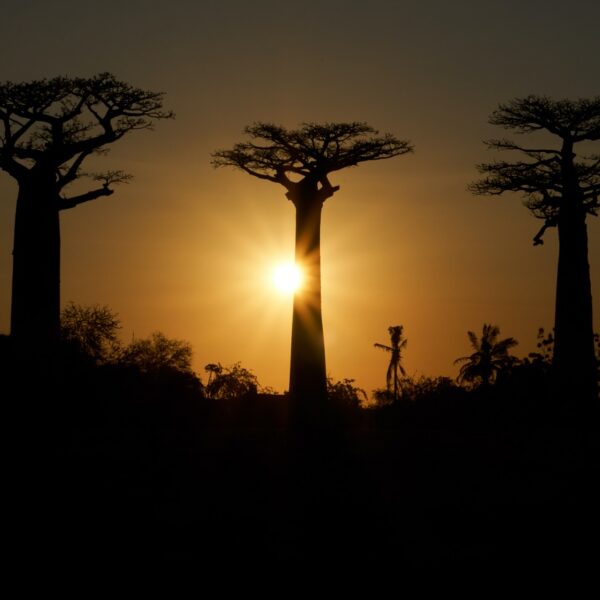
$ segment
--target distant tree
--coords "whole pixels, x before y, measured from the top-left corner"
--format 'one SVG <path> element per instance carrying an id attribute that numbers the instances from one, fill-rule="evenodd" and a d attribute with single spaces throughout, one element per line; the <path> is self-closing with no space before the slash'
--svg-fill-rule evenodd
<path id="1" fill-rule="evenodd" d="M 458 392 L 465 392 L 456 383 L 453 379 L 443 376 L 432 377 L 423 375 L 417 377 L 406 376 L 402 378 L 402 393 L 400 398 L 401 402 L 397 403 L 398 399 L 394 399 L 393 393 L 385 388 L 381 388 L 373 390 L 373 407 L 380 408 L 393 405 L 400 406 L 404 406 L 442 399 L 450 401 L 455 398 Z"/>
<path id="2" fill-rule="evenodd" d="M 321 305 L 320 223 L 323 203 L 340 189 L 330 183 L 328 174 L 363 162 L 386 159 L 413 151 L 410 143 L 388 134 L 381 136 L 366 123 L 305 123 L 298 129 L 292 130 L 266 123 L 257 123 L 244 129 L 252 141 L 237 144 L 230 150 L 220 150 L 213 154 L 213 166 L 233 166 L 255 177 L 280 184 L 286 189 L 286 197 L 294 204 L 296 212 L 296 239 L 295 257 L 304 274 L 304 284 L 294 297 L 289 391 L 292 402 L 302 401 L 309 412 L 318 413 L 327 396 L 326 370 Z M 314 408 L 308 409 L 308 402 Z"/>
<path id="3" fill-rule="evenodd" d="M 193 373 L 192 366 L 192 348 L 189 342 L 175 339 L 170 339 L 160 332 L 154 332 L 148 339 L 135 339 L 121 351 L 119 363 L 136 367 L 143 373 L 155 373 L 167 370 L 185 373 Z"/>
<path id="4" fill-rule="evenodd" d="M 366 392 L 361 388 L 355 385 L 355 379 L 345 379 L 338 381 L 334 381 L 328 377 L 327 382 L 328 393 L 329 399 L 339 406 L 347 407 L 356 409 L 360 408 L 367 403 L 368 399 Z"/>
<path id="5" fill-rule="evenodd" d="M 484 324 L 482 330 L 481 339 L 473 331 L 468 331 L 468 336 L 474 351 L 471 355 L 458 358 L 453 364 L 463 363 L 460 369 L 458 377 L 459 383 L 468 383 L 489 386 L 494 380 L 498 373 L 514 364 L 516 359 L 509 355 L 508 351 L 519 343 L 511 337 L 502 340 L 498 340 L 500 332 L 499 326 Z"/>
<path id="6" fill-rule="evenodd" d="M 0 82 L 0 168 L 17 180 L 18 190 L 14 236 L 11 323 L 11 335 L 27 344 L 53 344 L 59 339 L 60 323 L 60 241 L 59 212 L 113 193 L 112 185 L 127 182 L 130 177 L 121 171 L 85 174 L 81 167 L 87 158 L 107 151 L 107 146 L 138 129 L 151 129 L 156 120 L 170 118 L 173 114 L 162 109 L 162 94 L 135 88 L 105 72 L 88 79 L 60 77 L 23 83 Z M 64 193 L 68 186 L 82 177 L 88 177 L 99 184 L 93 189 L 67 197 Z"/>
<path id="7" fill-rule="evenodd" d="M 214 378 L 208 382 L 205 389 L 208 398 L 220 400 L 231 400 L 250 395 L 256 395 L 259 386 L 257 378 L 251 371 L 241 366 L 241 363 L 237 362 L 229 367 L 224 367 L 219 363 L 207 365 L 209 372 L 214 373 Z"/>
<path id="8" fill-rule="evenodd" d="M 476 194 L 498 195 L 507 192 L 517 192 L 524 196 L 526 205 L 536 217 L 544 220 L 544 224 L 534 239 L 534 245 L 542 244 L 545 231 L 550 227 L 558 227 L 559 250 L 554 330 L 555 330 L 553 369 L 561 393 L 597 399 L 595 376 L 592 303 L 586 219 L 588 215 L 596 215 L 599 207 L 600 175 L 600 154 L 576 155 L 576 145 L 600 140 L 600 98 L 555 101 L 543 96 L 530 95 L 501 105 L 490 117 L 489 123 L 520 133 L 542 132 L 558 140 L 557 146 L 544 142 L 526 148 L 506 139 L 492 140 L 485 143 L 492 149 L 518 152 L 526 158 L 515 162 L 498 161 L 478 165 L 483 178 L 469 187 Z"/>
<path id="9" fill-rule="evenodd" d="M 456 390 L 456 384 L 451 378 L 443 376 L 431 377 L 422 375 L 418 378 L 412 377 L 408 377 L 403 380 L 403 399 L 410 402 L 418 402 L 438 396 L 446 395 Z"/>
<path id="10" fill-rule="evenodd" d="M 107 306 L 94 305 L 90 306 L 83 306 L 70 302 L 63 310 L 61 314 L 61 339 L 69 345 L 76 348 L 78 352 L 91 358 L 97 363 L 110 361 L 116 354 L 120 345 L 118 337 L 118 331 L 121 327 L 119 317 Z"/>
<path id="11" fill-rule="evenodd" d="M 403 336 L 403 325 L 389 326 L 388 331 L 390 335 L 390 346 L 378 343 L 373 344 L 376 347 L 390 353 L 390 360 L 386 375 L 387 392 L 391 397 L 392 401 L 397 401 L 401 394 L 399 373 L 405 376 L 405 370 L 401 363 L 402 359 L 402 350 L 406 348 L 407 344 L 407 340 Z"/>

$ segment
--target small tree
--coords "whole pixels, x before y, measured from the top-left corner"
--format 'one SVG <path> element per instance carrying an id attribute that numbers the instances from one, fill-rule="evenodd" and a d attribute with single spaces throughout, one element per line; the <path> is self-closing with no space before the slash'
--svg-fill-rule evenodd
<path id="1" fill-rule="evenodd" d="M 558 145 L 544 144 L 540 147 L 525 147 L 506 139 L 492 140 L 485 143 L 492 149 L 520 153 L 525 159 L 512 162 L 498 161 L 478 165 L 483 178 L 469 187 L 476 194 L 498 195 L 507 192 L 517 192 L 524 196 L 526 205 L 537 218 L 543 219 L 543 226 L 534 238 L 534 245 L 542 244 L 545 231 L 550 227 L 557 227 L 559 248 L 554 330 L 555 336 L 553 366 L 560 393 L 596 399 L 597 393 L 595 374 L 592 303 L 586 219 L 588 215 L 598 215 L 600 185 L 600 154 L 577 157 L 575 151 L 581 143 L 600 140 L 600 98 L 555 101 L 546 97 L 530 95 L 501 105 L 490 117 L 490 123 L 520 133 L 544 132 L 557 139 Z"/>
<path id="2" fill-rule="evenodd" d="M 88 79 L 60 77 L 23 83 L 4 82 L 0 84 L 0 168 L 14 178 L 18 185 L 18 192 L 14 233 L 11 324 L 11 335 L 26 344 L 51 345 L 58 340 L 60 327 L 60 242 L 59 213 L 87 202 L 113 194 L 113 184 L 128 182 L 129 176 L 121 171 L 110 171 L 103 173 L 86 173 L 82 171 L 83 162 L 90 157 L 106 151 L 106 147 L 136 130 L 151 129 L 155 121 L 172 117 L 173 113 L 162 109 L 162 94 L 138 89 L 118 80 L 108 72 Z M 68 186 L 85 175 L 99 185 L 88 191 L 70 196 L 64 195 Z"/>
<path id="3" fill-rule="evenodd" d="M 402 360 L 401 351 L 407 347 L 407 341 L 403 336 L 403 325 L 389 326 L 388 331 L 390 335 L 390 346 L 378 343 L 373 344 L 375 347 L 383 350 L 390 354 L 390 360 L 386 374 L 386 385 L 387 393 L 390 397 L 392 401 L 397 401 L 400 396 L 400 382 L 399 373 L 405 376 L 405 370 L 401 363 Z"/>
<path id="4" fill-rule="evenodd" d="M 259 386 L 257 378 L 251 371 L 241 366 L 241 363 L 238 362 L 229 367 L 223 367 L 220 363 L 207 365 L 205 368 L 213 378 L 209 379 L 205 389 L 208 397 L 213 399 L 222 400 L 233 400 L 250 395 L 256 395 Z"/>
<path id="5" fill-rule="evenodd" d="M 110 361 L 115 355 L 120 345 L 117 332 L 121 327 L 119 317 L 107 306 L 94 305 L 90 306 L 83 306 L 70 302 L 61 313 L 61 337 L 67 344 L 76 348 L 78 352 L 91 358 L 97 363 Z"/>
<path id="6" fill-rule="evenodd" d="M 342 380 L 334 382 L 330 377 L 327 381 L 328 396 L 331 401 L 340 407 L 358 409 L 362 407 L 368 403 L 368 397 L 365 390 L 355 385 L 355 380 L 346 378 Z"/>
<path id="7" fill-rule="evenodd" d="M 468 336 L 474 351 L 471 355 L 458 358 L 453 364 L 462 364 L 457 378 L 459 383 L 465 383 L 488 386 L 493 382 L 498 373 L 512 365 L 516 359 L 510 356 L 508 350 L 519 343 L 512 337 L 501 340 L 497 340 L 500 332 L 499 326 L 483 324 L 481 339 L 473 331 L 468 331 Z"/>
<path id="8" fill-rule="evenodd" d="M 292 402 L 310 403 L 314 408 L 308 410 L 316 417 L 327 397 L 327 385 L 321 303 L 320 223 L 323 203 L 340 189 L 329 182 L 330 173 L 368 161 L 386 159 L 413 151 L 410 144 L 389 134 L 378 136 L 378 132 L 364 123 L 304 123 L 299 129 L 289 130 L 269 123 L 257 123 L 244 129 L 251 141 L 237 144 L 230 150 L 221 150 L 213 153 L 213 166 L 233 166 L 255 177 L 282 185 L 286 190 L 286 196 L 294 205 L 296 212 L 295 258 L 304 275 L 304 284 L 294 297 L 289 391 Z"/>
<path id="9" fill-rule="evenodd" d="M 403 380 L 403 400 L 416 403 L 441 397 L 445 397 L 456 391 L 456 384 L 451 378 L 443 376 L 431 377 L 423 375 L 417 377 L 408 377 Z"/>
<path id="10" fill-rule="evenodd" d="M 133 340 L 128 346 L 124 348 L 119 358 L 120 363 L 137 367 L 143 373 L 156 373 L 167 370 L 192 374 L 192 348 L 190 343 L 186 341 L 168 338 L 162 332 L 154 332 L 149 338 Z"/>

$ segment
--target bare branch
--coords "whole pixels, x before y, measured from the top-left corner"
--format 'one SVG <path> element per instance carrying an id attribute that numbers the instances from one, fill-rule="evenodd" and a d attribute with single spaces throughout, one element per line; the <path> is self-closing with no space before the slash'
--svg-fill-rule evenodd
<path id="1" fill-rule="evenodd" d="M 328 198 L 332 196 L 340 189 L 340 185 L 332 186 L 327 177 L 328 176 L 323 176 L 319 181 L 321 187 L 317 192 L 319 199 L 323 202 Z"/>
<path id="2" fill-rule="evenodd" d="M 67 169 L 65 173 L 59 176 L 58 184 L 60 188 L 64 187 L 79 177 L 80 175 L 78 172 L 84 160 L 89 154 L 89 152 L 81 152 L 75 159 Z"/>
<path id="3" fill-rule="evenodd" d="M 101 173 L 90 173 L 85 175 L 92 178 L 91 179 L 95 181 L 102 182 L 103 186 L 107 187 L 114 184 L 127 184 L 133 179 L 133 175 L 127 173 L 121 170 L 114 170 Z"/>
<path id="4" fill-rule="evenodd" d="M 535 246 L 539 245 L 543 245 L 544 241 L 543 240 L 543 236 L 546 230 L 550 227 L 554 227 L 558 224 L 555 218 L 549 218 L 545 220 L 543 225 L 534 237 L 533 240 L 533 245 Z"/>
<path id="5" fill-rule="evenodd" d="M 392 352 L 393 350 L 393 348 L 387 346 L 379 343 L 375 343 L 374 346 L 375 347 L 379 349 L 381 349 L 387 352 Z"/>
<path id="6" fill-rule="evenodd" d="M 59 205 L 59 210 L 64 210 L 76 207 L 80 204 L 94 200 L 100 197 L 112 195 L 115 192 L 104 185 L 103 187 L 71 198 L 61 198 Z"/>
<path id="7" fill-rule="evenodd" d="M 29 170 L 29 169 L 18 162 L 9 157 L 6 157 L 2 151 L 0 151 L 0 168 L 16 179 L 19 180 L 26 176 Z"/>
<path id="8" fill-rule="evenodd" d="M 551 154 L 554 159 L 560 158 L 561 151 L 556 149 L 540 148 L 527 148 L 519 145 L 507 139 L 492 139 L 483 142 L 489 148 L 495 150 L 514 150 L 519 151 L 539 161 L 546 160 L 553 160 L 551 159 L 544 159 L 544 155 Z"/>
<path id="9" fill-rule="evenodd" d="M 61 198 L 59 210 L 63 210 L 73 208 L 78 205 L 98 198 L 111 195 L 115 192 L 109 186 L 116 184 L 127 184 L 132 180 L 133 176 L 117 169 L 116 171 L 108 171 L 104 173 L 87 173 L 79 175 L 88 177 L 95 181 L 102 183 L 102 187 L 86 193 L 70 198 Z"/>

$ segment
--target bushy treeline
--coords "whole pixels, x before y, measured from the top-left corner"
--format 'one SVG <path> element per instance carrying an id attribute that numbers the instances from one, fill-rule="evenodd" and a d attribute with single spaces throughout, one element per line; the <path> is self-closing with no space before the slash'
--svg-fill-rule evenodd
<path id="1" fill-rule="evenodd" d="M 45 405 L 41 414 L 47 414 L 58 439 L 75 439 L 86 448 L 99 443 L 98 450 L 152 454 L 149 447 L 166 451 L 194 447 L 205 432 L 213 431 L 284 432 L 294 427 L 298 409 L 287 395 L 262 386 L 253 372 L 238 362 L 230 365 L 209 362 L 201 375 L 193 370 L 191 343 L 157 332 L 125 342 L 118 337 L 122 322 L 108 306 L 82 306 L 70 302 L 61 313 L 61 343 L 56 357 L 44 357 L 36 364 L 34 355 L 19 356 L 13 352 L 11 337 L 0 337 L 2 363 L 6 369 L 2 384 L 7 396 Z M 372 398 L 352 379 L 327 380 L 328 402 L 313 421 L 311 427 L 369 431 L 421 429 L 517 429 L 523 427 L 560 423 L 580 412 L 576 399 L 556 396 L 552 376 L 553 334 L 538 330 L 538 350 L 521 359 L 509 354 L 507 348 L 517 343 L 510 338 L 498 342 L 503 352 L 493 353 L 499 328 L 485 324 L 481 338 L 469 331 L 474 352 L 462 361 L 470 367 L 461 371 L 456 379 L 443 376 L 408 376 L 398 363 L 401 376 L 388 378 L 388 387 L 374 390 Z M 390 352 L 391 359 L 400 361 L 401 355 Z M 395 340 L 406 348 L 405 338 Z"/>
<path id="2" fill-rule="evenodd" d="M 405 562 L 409 565 L 486 561 L 491 556 L 518 552 L 511 538 L 532 521 L 520 504 L 538 502 L 551 490 L 557 505 L 570 498 L 581 469 L 593 469 L 593 438 L 570 426 L 559 404 L 553 404 L 549 364 L 551 344 L 544 333 L 537 353 L 498 372 L 489 385 L 465 385 L 446 377 L 401 377 L 399 398 L 388 397 L 365 408 L 366 394 L 350 379 L 328 382 L 329 405 L 323 411 L 320 432 L 294 430 L 294 411 L 288 396 L 261 387 L 255 375 L 239 363 L 225 366 L 217 362 L 206 365 L 202 378 L 193 371 L 191 345 L 159 333 L 125 343 L 119 341 L 119 320 L 109 308 L 70 305 L 63 312 L 62 341 L 57 357 L 41 357 L 52 369 L 37 369 L 35 355 L 17 356 L 10 337 L 0 336 L 0 363 L 4 367 L 1 391 L 5 406 L 19 406 L 22 423 L 15 448 L 31 447 L 31 463 L 22 471 L 35 493 L 28 494 L 46 540 L 67 540 L 70 560 L 165 560 L 208 560 L 225 556 L 234 563 L 288 561 L 290 552 L 330 561 L 330 548 L 346 561 Z M 541 524 L 555 509 L 550 501 L 536 517 Z M 45 477 L 40 485 L 30 465 L 41 464 Z M 543 551 L 545 537 L 534 543 Z M 316 540 L 328 540 L 321 550 Z"/>
<path id="3" fill-rule="evenodd" d="M 146 338 L 134 338 L 125 344 L 119 337 L 120 319 L 110 308 L 105 306 L 82 306 L 71 303 L 61 313 L 61 345 L 55 357 L 36 357 L 33 351 L 23 356 L 15 353 L 9 336 L 0 338 L 4 375 L 2 383 L 5 395 L 42 401 L 59 428 L 78 431 L 82 440 L 102 436 L 114 440 L 121 436 L 120 445 L 156 443 L 179 446 L 192 443 L 202 429 L 286 430 L 295 416 L 287 395 L 261 386 L 255 374 L 239 363 L 226 366 L 218 362 L 207 364 L 202 377 L 192 368 L 192 346 L 186 341 L 171 338 L 157 331 Z M 328 380 L 328 405 L 323 407 L 322 422 L 323 427 L 386 428 L 418 423 L 424 426 L 462 427 L 479 424 L 494 427 L 510 427 L 562 418 L 567 408 L 578 409 L 572 399 L 556 398 L 553 393 L 551 366 L 553 335 L 540 330 L 538 336 L 538 351 L 521 360 L 502 352 L 492 369 L 481 357 L 481 348 L 487 338 L 471 336 L 476 351 L 466 359 L 471 370 L 462 372 L 456 380 L 446 377 L 387 377 L 391 387 L 375 390 L 372 401 L 353 379 Z M 498 333 L 497 328 L 484 325 L 484 333 Z"/>

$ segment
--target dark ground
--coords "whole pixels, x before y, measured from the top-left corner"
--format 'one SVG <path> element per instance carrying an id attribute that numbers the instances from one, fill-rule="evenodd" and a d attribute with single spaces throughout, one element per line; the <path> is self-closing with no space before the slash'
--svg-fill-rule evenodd
<path id="1" fill-rule="evenodd" d="M 205 567 L 265 565 L 275 566 L 344 564 L 349 569 L 377 568 L 484 567 L 488 566 L 596 569 L 598 557 L 598 436 L 564 426 L 506 431 L 459 431 L 407 427 L 360 428 L 308 433 L 236 428 L 198 429 L 196 438 L 167 444 L 146 430 L 134 440 L 91 429 L 75 431 L 71 439 L 54 440 L 30 471 L 22 521 L 24 553 L 35 555 L 43 563 L 181 563 Z"/>

